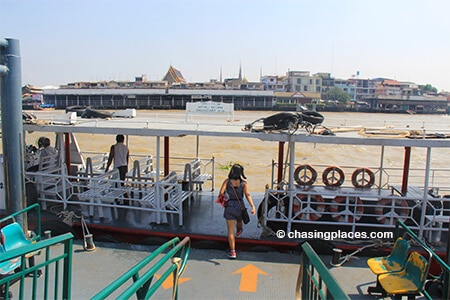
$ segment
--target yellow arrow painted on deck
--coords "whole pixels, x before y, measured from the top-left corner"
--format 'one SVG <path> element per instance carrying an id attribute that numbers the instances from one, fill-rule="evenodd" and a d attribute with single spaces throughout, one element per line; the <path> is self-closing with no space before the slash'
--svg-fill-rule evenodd
<path id="1" fill-rule="evenodd" d="M 240 286 L 239 290 L 242 292 L 256 292 L 257 288 L 258 276 L 260 274 L 265 275 L 269 275 L 263 271 L 252 264 L 249 264 L 245 266 L 234 272 L 233 274 L 237 274 L 242 273 L 241 277 Z"/>
<path id="2" fill-rule="evenodd" d="M 169 289 L 173 287 L 173 274 L 170 274 L 162 284 L 162 286 L 165 290 Z M 193 278 L 181 278 L 181 276 L 178 280 L 178 284 L 179 284 L 183 283 L 192 279 Z M 155 276 L 158 280 L 161 276 L 157 274 L 156 275 L 155 273 Z"/>

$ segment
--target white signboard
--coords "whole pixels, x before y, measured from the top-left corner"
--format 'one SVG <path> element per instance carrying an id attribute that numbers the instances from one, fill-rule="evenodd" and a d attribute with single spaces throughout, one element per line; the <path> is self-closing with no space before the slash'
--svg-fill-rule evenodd
<path id="1" fill-rule="evenodd" d="M 186 103 L 186 122 L 188 122 L 189 115 L 196 114 L 229 114 L 232 121 L 234 120 L 234 104 L 232 103 L 215 102 L 211 101 L 205 102 L 190 102 Z"/>

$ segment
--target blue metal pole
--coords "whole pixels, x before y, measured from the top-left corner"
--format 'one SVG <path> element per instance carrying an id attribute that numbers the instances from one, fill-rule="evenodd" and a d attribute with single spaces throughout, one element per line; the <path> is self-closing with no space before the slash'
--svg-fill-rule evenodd
<path id="1" fill-rule="evenodd" d="M 0 39 L 0 64 L 5 72 L 1 78 L 1 113 L 2 135 L 5 192 L 5 197 L 7 213 L 10 214 L 23 209 L 25 201 L 24 188 L 24 159 L 22 108 L 21 73 L 21 62 L 19 41 L 15 39 Z"/>

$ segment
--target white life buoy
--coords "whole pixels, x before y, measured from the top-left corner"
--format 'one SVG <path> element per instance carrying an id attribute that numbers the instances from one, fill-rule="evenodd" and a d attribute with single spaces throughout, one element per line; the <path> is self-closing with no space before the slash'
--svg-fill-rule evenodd
<path id="1" fill-rule="evenodd" d="M 317 172 L 312 166 L 308 165 L 300 165 L 295 169 L 294 174 L 294 179 L 298 185 L 305 186 L 311 186 L 316 181 L 317 177 Z"/>
<path id="2" fill-rule="evenodd" d="M 321 195 L 311 195 L 311 202 L 308 211 L 302 210 L 302 212 L 296 217 L 297 219 L 315 221 L 321 218 L 326 208 L 325 201 Z M 298 197 L 300 201 L 305 202 L 307 201 L 308 196 L 303 194 L 297 194 L 297 198 Z M 299 212 L 301 209 L 300 205 L 296 208 L 294 204 L 294 213 Z"/>
<path id="3" fill-rule="evenodd" d="M 336 166 L 331 166 L 326 168 L 323 172 L 322 177 L 323 183 L 328 187 L 340 187 L 343 183 L 345 179 L 345 176 L 343 170 Z"/>
<path id="4" fill-rule="evenodd" d="M 353 172 L 352 177 L 352 183 L 354 187 L 359 188 L 368 188 L 372 187 L 375 181 L 375 177 L 374 173 L 369 169 L 367 168 L 358 168 Z"/>
<path id="5" fill-rule="evenodd" d="M 364 212 L 364 208 L 363 203 L 359 197 L 349 197 L 349 202 L 353 202 L 356 206 L 356 210 L 344 209 L 353 213 L 349 214 L 343 214 L 339 208 L 345 206 L 338 204 L 344 203 L 345 205 L 346 197 L 344 196 L 337 196 L 332 200 L 332 204 L 330 206 L 330 211 L 332 214 L 332 219 L 338 222 L 356 222 L 360 220 Z M 353 207 L 353 203 L 349 203 L 349 207 Z M 346 220 L 347 217 L 347 221 Z"/>
<path id="6" fill-rule="evenodd" d="M 405 199 L 392 199 L 384 198 L 379 200 L 375 209 L 375 213 L 377 216 L 377 221 L 382 224 L 389 224 L 392 214 L 384 213 L 385 209 L 389 209 L 389 212 L 393 208 L 394 213 L 398 216 L 398 219 L 403 220 L 409 215 L 409 205 Z M 395 223 L 395 220 L 392 222 Z M 394 201 L 394 203 L 391 202 Z M 390 205 L 393 204 L 393 206 Z"/>

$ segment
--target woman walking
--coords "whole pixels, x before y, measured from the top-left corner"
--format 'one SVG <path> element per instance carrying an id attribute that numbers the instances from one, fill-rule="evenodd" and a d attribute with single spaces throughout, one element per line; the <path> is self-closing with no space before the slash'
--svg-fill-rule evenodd
<path id="1" fill-rule="evenodd" d="M 243 231 L 243 226 L 241 210 L 246 207 L 243 200 L 244 195 L 251 207 L 251 214 L 253 215 L 257 212 L 251 196 L 249 192 L 249 188 L 244 173 L 244 168 L 238 164 L 234 164 L 231 169 L 228 175 L 228 178 L 224 180 L 220 189 L 219 197 L 223 197 L 227 200 L 225 204 L 224 214 L 223 215 L 226 220 L 228 235 L 228 241 L 230 249 L 228 256 L 231 259 L 236 259 L 235 237 L 240 237 Z"/>

